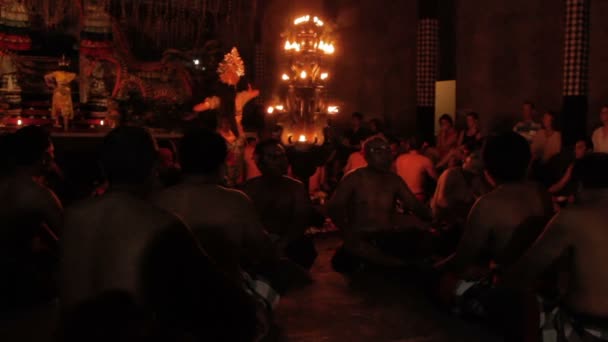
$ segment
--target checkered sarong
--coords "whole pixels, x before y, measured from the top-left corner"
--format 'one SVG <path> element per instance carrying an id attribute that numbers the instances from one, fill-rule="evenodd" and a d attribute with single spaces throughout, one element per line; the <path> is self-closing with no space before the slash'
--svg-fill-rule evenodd
<path id="1" fill-rule="evenodd" d="M 582 322 L 577 321 L 576 317 L 557 305 L 552 305 L 548 304 L 539 297 L 538 300 L 540 308 L 540 328 L 542 331 L 542 338 L 543 342 L 579 342 L 588 341 L 585 336 L 590 336 L 599 341 L 608 341 L 608 328 L 604 327 L 599 327 L 587 325 Z"/>

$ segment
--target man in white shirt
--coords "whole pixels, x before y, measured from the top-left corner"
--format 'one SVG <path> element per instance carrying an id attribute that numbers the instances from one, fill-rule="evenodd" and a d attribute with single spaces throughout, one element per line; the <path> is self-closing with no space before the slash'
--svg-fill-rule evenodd
<path id="1" fill-rule="evenodd" d="M 608 104 L 602 107 L 600 114 L 600 118 L 602 125 L 601 127 L 597 128 L 594 132 L 592 136 L 592 140 L 594 148 L 594 152 L 599 153 L 608 153 Z"/>
<path id="2" fill-rule="evenodd" d="M 519 134 L 523 137 L 530 143 L 536 134 L 541 128 L 540 124 L 534 121 L 535 107 L 533 103 L 529 102 L 524 102 L 522 110 L 522 116 L 523 120 L 519 122 L 514 126 L 513 131 Z"/>

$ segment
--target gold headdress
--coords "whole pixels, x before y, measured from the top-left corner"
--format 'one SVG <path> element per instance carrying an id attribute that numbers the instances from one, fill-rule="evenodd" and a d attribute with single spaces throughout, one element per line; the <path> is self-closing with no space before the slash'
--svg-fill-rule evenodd
<path id="1" fill-rule="evenodd" d="M 235 72 L 239 77 L 245 76 L 245 68 L 243 60 L 242 60 L 238 51 L 236 47 L 233 47 L 230 53 L 226 54 L 223 61 L 219 63 L 218 69 L 217 70 L 218 74 L 222 74 L 226 72 L 231 71 Z"/>
<path id="2" fill-rule="evenodd" d="M 69 67 L 70 63 L 70 61 L 64 56 L 66 55 L 62 55 L 62 56 L 58 63 L 59 67 Z"/>

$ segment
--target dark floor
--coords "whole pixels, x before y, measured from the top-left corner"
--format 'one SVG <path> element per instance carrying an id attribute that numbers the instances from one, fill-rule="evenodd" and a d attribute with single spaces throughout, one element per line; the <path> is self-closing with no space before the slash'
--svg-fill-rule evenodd
<path id="1" fill-rule="evenodd" d="M 277 318 L 289 342 L 323 342 L 327 341 L 348 342 L 396 342 L 497 341 L 481 329 L 466 323 L 438 310 L 414 287 L 405 286 L 389 281 L 384 277 L 361 277 L 354 281 L 348 281 L 341 275 L 332 271 L 330 263 L 331 255 L 340 242 L 336 237 L 318 237 L 317 242 L 319 257 L 312 270 L 314 285 L 291 293 L 281 299 L 277 314 Z M 29 313 L 18 319 L 0 322 L 0 342 L 50 341 L 56 312 L 52 306 Z"/>
<path id="2" fill-rule="evenodd" d="M 414 287 L 403 286 L 379 276 L 375 279 L 363 277 L 349 282 L 341 275 L 332 271 L 329 259 L 340 242 L 335 238 L 322 237 L 317 239 L 319 257 L 311 272 L 315 281 L 312 286 L 291 293 L 281 299 L 276 317 L 284 329 L 289 341 L 300 342 L 342 341 L 403 342 L 485 341 L 498 341 L 480 328 L 464 322 L 438 310 Z"/>

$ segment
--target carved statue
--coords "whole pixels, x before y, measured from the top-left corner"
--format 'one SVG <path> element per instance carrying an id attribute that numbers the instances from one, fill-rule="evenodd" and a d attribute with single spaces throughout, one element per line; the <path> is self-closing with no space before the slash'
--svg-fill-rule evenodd
<path id="1" fill-rule="evenodd" d="M 73 119 L 74 113 L 70 83 L 75 80 L 77 76 L 75 73 L 68 71 L 69 62 L 63 55 L 59 63 L 59 70 L 50 73 L 45 76 L 45 82 L 53 91 L 51 115 L 54 121 L 55 127 L 60 127 L 59 119 L 60 115 L 63 119 L 63 126 L 66 131 L 68 128 L 69 120 Z"/>

